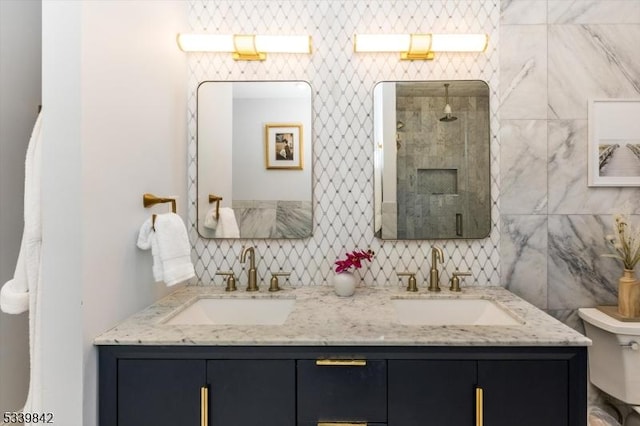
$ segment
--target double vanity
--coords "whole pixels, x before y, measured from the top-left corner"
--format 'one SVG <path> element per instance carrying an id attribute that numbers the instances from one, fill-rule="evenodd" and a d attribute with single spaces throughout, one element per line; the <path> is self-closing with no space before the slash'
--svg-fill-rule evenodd
<path id="1" fill-rule="evenodd" d="M 305 425 L 482 425 L 586 425 L 587 353 L 588 339 L 501 287 L 465 287 L 462 292 L 407 292 L 399 288 L 359 287 L 354 297 L 340 298 L 327 286 L 305 286 L 274 292 L 226 292 L 220 287 L 187 285 L 98 337 L 100 360 L 100 425 Z"/>

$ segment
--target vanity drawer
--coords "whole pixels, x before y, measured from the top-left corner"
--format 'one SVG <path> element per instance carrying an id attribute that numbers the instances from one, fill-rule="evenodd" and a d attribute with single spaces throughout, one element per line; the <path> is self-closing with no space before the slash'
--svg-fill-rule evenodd
<path id="1" fill-rule="evenodd" d="M 298 421 L 300 425 L 316 425 L 322 422 L 367 422 L 371 425 L 377 423 L 385 424 L 387 420 L 387 373 L 385 360 L 297 360 L 297 393 Z"/>
<path id="2" fill-rule="evenodd" d="M 302 422 L 297 424 L 300 426 L 387 426 L 387 423 L 383 423 L 361 422 Z"/>

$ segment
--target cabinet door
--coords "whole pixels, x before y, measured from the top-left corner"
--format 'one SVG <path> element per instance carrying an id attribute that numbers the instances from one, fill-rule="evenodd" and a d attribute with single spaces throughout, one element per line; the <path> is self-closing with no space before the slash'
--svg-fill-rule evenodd
<path id="1" fill-rule="evenodd" d="M 349 422 L 357 423 L 366 422 L 370 424 L 387 423 L 387 379 L 386 360 L 367 360 L 360 364 L 350 364 L 348 360 L 346 364 L 336 363 L 323 364 L 315 360 L 297 360 L 297 382 L 298 424 L 304 426 L 322 423 L 332 423 Z"/>
<path id="2" fill-rule="evenodd" d="M 388 365 L 389 400 L 388 414 L 389 426 L 443 426 L 474 425 L 475 419 L 476 361 L 410 360 L 389 360 Z"/>
<path id="3" fill-rule="evenodd" d="M 246 426 L 295 426 L 295 362 L 291 360 L 213 360 L 207 362 L 207 381 L 209 388 L 209 426 L 220 426 L 239 425 Z"/>
<path id="4" fill-rule="evenodd" d="M 484 410 L 484 423 L 493 426 L 566 426 L 570 423 L 568 419 L 569 391 L 568 380 L 569 374 L 567 362 L 558 360 L 514 361 L 499 361 L 478 361 L 478 383 L 483 390 Z"/>
<path id="5" fill-rule="evenodd" d="M 200 392 L 201 388 L 205 383 L 205 361 L 196 360 L 121 359 L 118 363 L 118 389 L 117 393 L 118 409 L 118 426 L 157 426 L 196 425 L 200 424 L 201 409 Z"/>

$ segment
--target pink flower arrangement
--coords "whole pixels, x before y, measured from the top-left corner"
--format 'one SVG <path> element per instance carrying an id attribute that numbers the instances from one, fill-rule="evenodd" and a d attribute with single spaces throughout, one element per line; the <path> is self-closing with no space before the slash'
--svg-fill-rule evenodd
<path id="1" fill-rule="evenodd" d="M 370 249 L 365 252 L 361 250 L 356 250 L 350 253 L 345 254 L 347 259 L 341 260 L 340 259 L 335 262 L 336 267 L 335 270 L 336 273 L 340 273 L 346 271 L 350 268 L 358 269 L 362 267 L 362 261 L 364 260 L 371 261 L 374 256 L 374 252 Z"/>

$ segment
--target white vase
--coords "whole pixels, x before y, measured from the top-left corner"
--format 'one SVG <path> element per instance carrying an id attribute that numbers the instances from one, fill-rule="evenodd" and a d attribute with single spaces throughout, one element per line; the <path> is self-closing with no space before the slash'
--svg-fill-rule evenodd
<path id="1" fill-rule="evenodd" d="M 356 276 L 352 273 L 347 271 L 343 271 L 345 272 L 338 273 L 333 276 L 333 282 L 335 293 L 339 296 L 344 297 L 348 297 L 353 295 L 355 291 L 356 287 Z"/>

